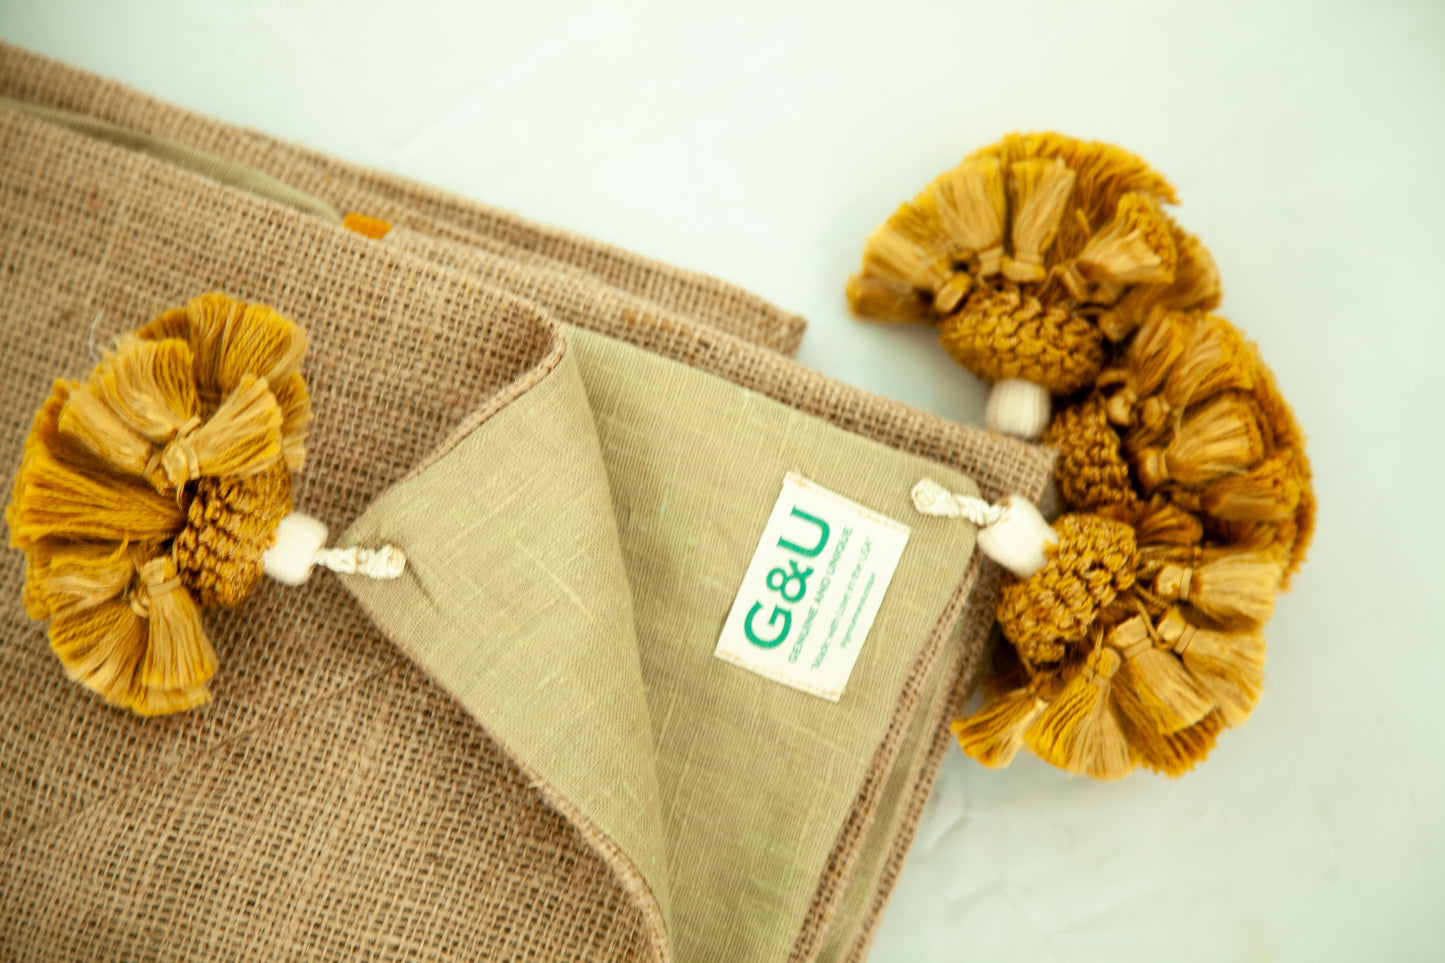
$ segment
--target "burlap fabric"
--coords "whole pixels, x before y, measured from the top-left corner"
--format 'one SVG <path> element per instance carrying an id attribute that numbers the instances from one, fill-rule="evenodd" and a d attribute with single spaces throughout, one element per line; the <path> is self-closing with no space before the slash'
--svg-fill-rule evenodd
<path id="1" fill-rule="evenodd" d="M 984 644 L 998 572 L 976 558 L 960 568 L 933 630 L 905 645 L 909 658 L 843 813 L 827 827 L 834 842 L 791 913 L 789 949 L 763 958 L 745 938 L 729 946 L 700 944 L 685 930 L 700 912 L 602 829 L 582 807 L 491 731 L 450 676 L 390 639 L 337 579 L 318 578 L 299 591 L 265 585 L 241 608 L 207 615 L 223 668 L 204 712 L 147 722 L 107 709 L 65 679 L 20 605 L 21 559 L 9 552 L 0 571 L 4 671 L 0 701 L 0 954 L 17 958 L 638 959 L 861 959 L 897 872 Z M 104 119 L 248 164 L 337 208 L 389 218 L 401 229 L 373 242 L 313 216 L 9 109 L 0 109 L 0 419 L 0 464 L 12 472 L 30 418 L 54 376 L 82 376 L 98 342 L 206 289 L 270 303 L 308 328 L 313 346 L 306 367 L 318 419 L 295 500 L 339 532 L 470 435 L 521 409 L 574 358 L 558 318 L 768 397 L 825 424 L 969 475 L 985 495 L 1039 494 L 1048 466 L 1044 454 L 844 387 L 781 358 L 802 332 L 797 319 L 727 286 L 195 116 L 13 48 L 0 48 L 0 95 Z"/>
<path id="2" fill-rule="evenodd" d="M 561 311 L 570 284 L 601 285 L 634 298 L 637 310 L 699 321 L 789 355 L 794 354 L 804 332 L 804 320 L 734 286 L 706 276 L 672 267 L 562 230 L 534 224 L 504 210 L 466 201 L 435 188 L 350 164 L 166 104 L 124 86 L 0 42 L 0 95 L 95 117 L 146 134 L 154 135 L 263 172 L 301 192 L 323 199 L 341 213 L 357 211 L 498 256 L 513 266 L 505 272 L 510 287 L 522 286 L 520 267 L 540 269 L 544 280 L 532 282 L 528 294 L 544 306 Z"/>

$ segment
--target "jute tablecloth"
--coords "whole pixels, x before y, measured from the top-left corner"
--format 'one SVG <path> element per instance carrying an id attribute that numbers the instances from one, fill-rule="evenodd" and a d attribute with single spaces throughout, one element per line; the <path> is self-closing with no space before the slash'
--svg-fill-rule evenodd
<path id="1" fill-rule="evenodd" d="M 0 879 L 0 956 L 28 959 L 222 959 L 855 960 L 863 957 L 974 675 L 989 628 L 998 571 L 977 556 L 968 525 L 911 514 L 907 488 L 924 475 L 993 498 L 1016 491 L 1038 499 L 1050 464 L 1041 450 L 962 427 L 836 383 L 789 361 L 802 321 L 728 285 L 158 103 L 134 91 L 11 47 L 0 50 L 0 464 L 13 473 L 30 420 L 54 377 L 82 377 L 108 338 L 208 289 L 272 305 L 309 331 L 305 368 L 317 417 L 294 502 L 350 541 L 400 543 L 412 560 L 404 580 L 382 584 L 322 574 L 294 590 L 267 583 L 240 607 L 206 613 L 221 665 L 207 708 L 152 721 L 109 709 L 67 679 L 21 604 L 23 560 L 9 551 L 0 570 Z M 713 658 L 712 649 L 785 474 L 791 470 L 913 528 L 909 542 L 843 698 L 831 703 Z M 349 210 L 390 221 L 392 231 L 372 240 L 335 223 Z"/>

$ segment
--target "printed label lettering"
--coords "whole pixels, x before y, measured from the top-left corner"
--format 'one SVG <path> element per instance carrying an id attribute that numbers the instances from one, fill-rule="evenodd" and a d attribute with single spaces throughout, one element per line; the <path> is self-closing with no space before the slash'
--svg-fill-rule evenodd
<path id="1" fill-rule="evenodd" d="M 788 473 L 714 651 L 718 657 L 779 682 L 836 702 L 841 696 L 908 540 L 909 528 L 792 473 Z"/>

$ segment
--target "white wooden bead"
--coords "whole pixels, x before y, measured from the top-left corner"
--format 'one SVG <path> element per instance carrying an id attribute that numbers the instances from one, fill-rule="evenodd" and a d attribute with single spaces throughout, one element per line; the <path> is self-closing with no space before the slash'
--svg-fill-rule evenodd
<path id="1" fill-rule="evenodd" d="M 1001 518 L 977 532 L 978 547 L 984 554 L 1021 578 L 1026 578 L 1043 567 L 1046 561 L 1044 549 L 1058 541 L 1057 533 L 1034 505 L 1020 495 L 1009 495 L 999 503 L 1004 510 Z"/>
<path id="2" fill-rule="evenodd" d="M 1051 399 L 1047 390 L 1036 384 L 1020 379 L 1006 379 L 993 384 L 985 409 L 985 423 L 990 430 L 1031 440 L 1039 438 L 1048 425 L 1051 415 Z"/>
<path id="3" fill-rule="evenodd" d="M 298 586 L 306 582 L 312 569 L 317 552 L 325 545 L 328 535 L 327 526 L 316 518 L 299 513 L 293 513 L 283 518 L 277 526 L 275 544 L 263 556 L 263 567 L 265 574 L 285 585 Z"/>

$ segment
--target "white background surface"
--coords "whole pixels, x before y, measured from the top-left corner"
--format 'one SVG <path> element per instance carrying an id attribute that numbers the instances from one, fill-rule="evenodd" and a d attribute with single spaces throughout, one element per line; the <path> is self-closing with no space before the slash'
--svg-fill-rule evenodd
<path id="1" fill-rule="evenodd" d="M 1156 5 L 1124 2 L 889 4 L 681 4 L 287 2 L 0 2 L 0 35 L 184 105 L 349 158 L 398 172 L 739 283 L 811 319 L 800 360 L 838 378 L 957 419 L 978 422 L 984 389 L 941 353 L 926 330 L 875 327 L 849 319 L 841 291 L 870 229 L 932 176 L 1011 129 L 1047 128 L 1122 143 L 1161 168 L 1180 189 L 1180 219 L 1212 248 L 1225 277 L 1224 313 L 1257 339 L 1310 435 L 1322 516 L 1311 560 L 1270 625 L 1269 692 L 1247 728 L 1227 734 L 1203 768 L 1175 782 L 1143 773 L 1109 786 L 1067 777 L 1029 758 L 992 774 L 955 752 L 945 768 L 872 956 L 875 961 L 1445 960 L 1445 729 L 1442 725 L 1442 405 L 1438 379 L 1445 340 L 1445 2 Z"/>

